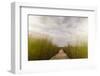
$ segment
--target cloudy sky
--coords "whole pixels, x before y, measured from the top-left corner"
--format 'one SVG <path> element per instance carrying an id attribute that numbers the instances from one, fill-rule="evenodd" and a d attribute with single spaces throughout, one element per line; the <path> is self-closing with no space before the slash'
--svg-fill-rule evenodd
<path id="1" fill-rule="evenodd" d="M 34 33 L 34 32 L 46 34 L 52 37 L 53 39 L 53 43 L 54 43 L 60 46 L 64 46 L 70 44 L 74 44 L 81 41 L 85 41 L 87 40 L 88 30 L 88 18 L 86 17 L 78 17 L 64 16 L 65 17 L 61 16 L 36 16 L 30 15 L 29 18 L 29 31 L 30 33 Z"/>

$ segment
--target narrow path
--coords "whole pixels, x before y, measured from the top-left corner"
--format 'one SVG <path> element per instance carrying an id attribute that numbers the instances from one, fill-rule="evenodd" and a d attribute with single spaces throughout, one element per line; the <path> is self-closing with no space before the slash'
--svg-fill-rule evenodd
<path id="1" fill-rule="evenodd" d="M 51 58 L 51 60 L 56 59 L 69 59 L 68 55 L 62 50 L 64 49 L 60 49 L 58 53 Z"/>

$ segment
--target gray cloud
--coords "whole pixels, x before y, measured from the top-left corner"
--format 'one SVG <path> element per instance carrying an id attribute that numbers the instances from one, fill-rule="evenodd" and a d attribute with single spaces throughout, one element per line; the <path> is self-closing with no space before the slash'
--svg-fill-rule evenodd
<path id="1" fill-rule="evenodd" d="M 77 42 L 78 41 L 82 41 L 87 40 L 88 28 L 88 18 L 86 17 L 78 17 L 64 16 L 65 17 L 61 16 L 29 16 L 29 31 L 32 32 L 39 32 L 44 33 L 50 35 L 53 39 L 53 41 L 54 43 L 59 45 L 60 46 L 66 45 L 70 43 L 72 44 Z"/>

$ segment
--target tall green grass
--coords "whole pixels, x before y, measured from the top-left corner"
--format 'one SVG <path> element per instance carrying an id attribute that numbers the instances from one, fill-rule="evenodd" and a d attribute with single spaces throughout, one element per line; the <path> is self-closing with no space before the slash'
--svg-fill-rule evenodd
<path id="1" fill-rule="evenodd" d="M 65 53 L 68 53 L 66 54 L 70 57 L 68 58 L 74 59 L 76 59 L 79 58 L 77 59 L 82 58 L 88 58 L 88 47 L 87 43 L 82 43 L 79 45 L 74 45 L 76 46 L 69 45 L 64 47 L 63 50 L 64 48 Z"/>
<path id="2" fill-rule="evenodd" d="M 29 36 L 28 41 L 28 60 L 48 60 L 52 57 L 59 52 L 60 49 L 63 49 L 66 54 L 67 54 L 70 59 L 75 59 L 84 58 L 88 58 L 88 47 L 87 43 L 82 43 L 79 45 L 73 45 L 75 46 L 70 45 L 62 47 L 58 47 L 58 46 L 53 44 L 51 41 L 46 38 L 37 38 Z"/>
<path id="3" fill-rule="evenodd" d="M 28 60 L 48 60 L 49 59 L 56 54 L 59 49 L 56 45 L 55 45 L 49 40 L 45 38 L 37 38 L 29 37 L 28 40 Z"/>

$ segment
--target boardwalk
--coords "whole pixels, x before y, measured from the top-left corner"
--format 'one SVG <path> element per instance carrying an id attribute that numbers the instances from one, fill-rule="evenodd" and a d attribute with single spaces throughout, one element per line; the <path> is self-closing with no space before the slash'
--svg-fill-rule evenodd
<path id="1" fill-rule="evenodd" d="M 62 49 L 60 50 L 59 51 L 59 52 L 51 58 L 51 60 L 56 59 L 68 59 L 69 58 L 67 54 L 63 51 L 63 49 Z"/>

